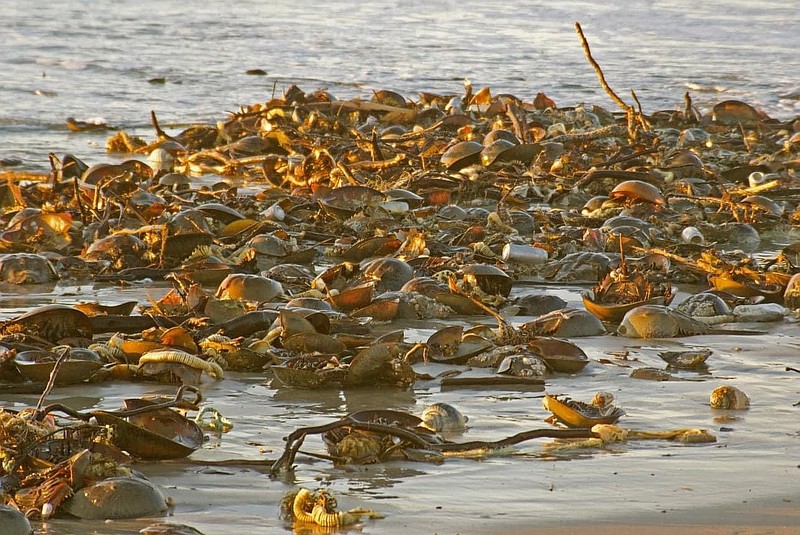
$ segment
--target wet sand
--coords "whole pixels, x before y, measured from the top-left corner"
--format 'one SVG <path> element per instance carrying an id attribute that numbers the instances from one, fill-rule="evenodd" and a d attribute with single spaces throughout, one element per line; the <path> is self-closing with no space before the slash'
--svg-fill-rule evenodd
<path id="1" fill-rule="evenodd" d="M 567 522 L 544 526 L 529 526 L 496 530 L 490 530 L 484 533 L 503 533 L 511 535 L 611 535 L 638 534 L 665 535 L 685 534 L 700 535 L 766 535 L 795 534 L 800 532 L 800 491 L 792 497 L 753 501 L 729 506 L 709 508 L 704 507 L 668 510 L 658 513 L 627 518 L 604 519 L 589 523 L 573 523 Z"/>
<path id="2" fill-rule="evenodd" d="M 431 402 L 450 402 L 470 418 L 468 431 L 456 440 L 498 440 L 524 430 L 546 427 L 541 390 L 442 389 L 437 381 L 418 381 L 413 390 L 365 389 L 308 391 L 281 387 L 264 374 L 231 373 L 222 381 L 203 380 L 206 402 L 234 421 L 234 429 L 191 455 L 191 462 L 141 463 L 134 465 L 175 500 L 171 517 L 103 523 L 61 518 L 48 522 L 49 535 L 132 534 L 155 521 L 189 524 L 207 534 L 239 532 L 257 535 L 291 531 L 278 516 L 278 504 L 283 494 L 290 489 L 326 487 L 334 492 L 342 508 L 367 507 L 385 514 L 386 519 L 366 521 L 356 529 L 363 533 L 511 534 L 732 533 L 743 534 L 800 533 L 800 459 L 799 424 L 800 377 L 785 370 L 785 366 L 798 367 L 798 323 L 788 320 L 781 323 L 738 325 L 766 333 L 753 336 L 708 335 L 675 339 L 633 340 L 609 335 L 575 339 L 592 361 L 580 374 L 547 376 L 545 391 L 587 400 L 596 391 L 611 390 L 628 414 L 619 422 L 624 428 L 652 430 L 697 427 L 715 433 L 718 443 L 690 445 L 661 441 L 639 441 L 557 456 L 547 455 L 542 439 L 521 444 L 509 454 L 480 460 L 451 458 L 440 464 L 395 461 L 381 465 L 333 467 L 330 462 L 298 455 L 294 472 L 272 480 L 265 465 L 208 466 L 203 462 L 234 459 L 265 462 L 281 455 L 284 437 L 295 428 L 323 424 L 349 412 L 378 407 L 418 413 Z M 123 398 L 174 393 L 174 386 L 149 383 L 112 383 L 55 388 L 48 401 L 65 403 L 79 410 L 119 407 Z M 676 372 L 676 381 L 659 382 L 630 379 L 631 369 L 643 366 L 665 367 L 657 352 L 692 347 L 712 348 L 708 373 Z M 712 411 L 708 405 L 708 393 L 719 384 L 736 384 L 750 396 L 752 405 L 749 411 Z M 556 293 L 575 303 L 578 287 L 524 286 L 514 291 Z M 414 321 L 405 326 L 408 339 L 426 338 L 436 326 Z M 37 395 L 3 396 L 3 404 L 18 408 L 36 404 Z M 417 364 L 417 371 L 434 376 L 448 368 L 442 364 Z M 302 450 L 321 453 L 325 450 L 319 437 L 308 437 Z M 627 360 L 613 358 L 613 352 L 628 351 Z M 64 300 L 84 298 L 81 292 Z"/>

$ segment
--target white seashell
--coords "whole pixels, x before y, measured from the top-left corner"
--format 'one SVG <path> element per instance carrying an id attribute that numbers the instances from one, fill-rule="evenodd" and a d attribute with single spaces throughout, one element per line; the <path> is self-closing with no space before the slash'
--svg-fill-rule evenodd
<path id="1" fill-rule="evenodd" d="M 705 239 L 703 235 L 698 228 L 693 226 L 689 226 L 684 229 L 681 234 L 682 240 L 686 243 L 703 245 L 705 243 Z"/>

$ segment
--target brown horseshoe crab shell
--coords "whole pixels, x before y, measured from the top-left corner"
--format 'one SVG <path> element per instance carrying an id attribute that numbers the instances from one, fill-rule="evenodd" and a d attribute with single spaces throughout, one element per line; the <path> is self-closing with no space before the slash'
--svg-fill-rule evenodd
<path id="1" fill-rule="evenodd" d="M 500 269 L 494 266 L 486 264 L 472 264 L 461 267 L 461 272 L 465 281 L 473 286 L 477 286 L 484 292 L 491 295 L 499 295 L 507 298 L 510 293 L 513 285 L 513 281 L 509 275 Z"/>
<path id="2" fill-rule="evenodd" d="M 473 141 L 463 141 L 454 145 L 442 154 L 441 158 L 441 162 L 448 171 L 456 172 L 466 167 L 480 163 L 481 159 L 481 153 L 484 147 L 480 143 Z"/>
<path id="3" fill-rule="evenodd" d="M 642 201 L 658 205 L 664 205 L 666 201 L 661 192 L 656 186 L 640 180 L 628 180 L 620 183 L 612 189 L 608 196 L 612 199 L 627 199 L 631 201 Z"/>
<path id="4" fill-rule="evenodd" d="M 70 349 L 70 356 L 65 359 L 60 366 L 56 377 L 55 384 L 64 385 L 79 383 L 87 379 L 102 367 L 103 363 L 98 355 L 88 350 Z M 34 382 L 47 383 L 58 357 L 56 353 L 49 351 L 24 351 L 17 354 L 14 360 L 17 368 L 23 377 Z"/>
<path id="5" fill-rule="evenodd" d="M 385 200 L 384 194 L 370 187 L 364 186 L 351 185 L 333 189 L 326 195 L 318 200 L 319 205 L 325 212 L 334 217 L 341 219 L 346 219 L 365 209 L 366 207 L 374 205 Z"/>
<path id="6" fill-rule="evenodd" d="M 64 510 L 74 516 L 84 519 L 126 519 L 158 515 L 167 509 L 166 501 L 160 490 L 148 480 L 132 477 L 108 478 L 79 490 L 73 496 L 63 504 Z"/>
<path id="7" fill-rule="evenodd" d="M 668 338 L 704 334 L 709 331 L 709 326 L 681 312 L 663 305 L 642 305 L 631 310 L 626 313 L 617 331 L 621 335 L 632 338 Z"/>
<path id="8" fill-rule="evenodd" d="M 43 256 L 37 254 L 27 253 L 11 253 L 9 254 L 0 254 L 0 282 L 4 282 L 14 284 L 42 284 L 58 280 L 58 275 L 49 260 Z"/>
<path id="9" fill-rule="evenodd" d="M 82 312 L 66 305 L 54 304 L 36 308 L 16 318 L 7 321 L 0 324 L 0 334 L 24 333 L 30 335 L 34 335 L 54 343 L 65 338 L 82 338 L 91 340 L 93 336 L 93 330 L 91 322 L 87 316 Z"/>
<path id="10" fill-rule="evenodd" d="M 202 431 L 195 422 L 168 408 L 161 408 L 124 419 L 105 411 L 94 411 L 92 414 L 101 425 L 110 425 L 114 430 L 114 443 L 138 459 L 153 460 L 184 458 L 202 446 L 204 439 Z M 142 399 L 129 399 L 124 402 L 126 410 L 132 410 L 154 405 L 153 401 Z"/>
<path id="11" fill-rule="evenodd" d="M 559 373 L 575 373 L 579 372 L 585 368 L 590 361 L 584 351 L 576 345 L 568 341 L 550 337 L 538 337 L 528 343 L 528 348 L 543 359 L 546 365 L 551 371 Z"/>

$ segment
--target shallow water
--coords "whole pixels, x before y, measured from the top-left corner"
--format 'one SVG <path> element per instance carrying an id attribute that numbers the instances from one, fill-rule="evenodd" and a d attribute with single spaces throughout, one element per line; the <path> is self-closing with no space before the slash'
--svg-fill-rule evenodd
<path id="1" fill-rule="evenodd" d="M 310 391 L 282 387 L 263 374 L 230 373 L 222 382 L 203 380 L 206 403 L 234 420 L 234 430 L 209 442 L 190 457 L 195 462 L 140 463 L 134 466 L 162 487 L 176 504 L 167 521 L 189 524 L 209 534 L 227 532 L 272 533 L 287 526 L 277 517 L 281 494 L 295 486 L 332 488 L 343 508 L 368 507 L 384 513 L 387 518 L 363 523 L 364 533 L 499 533 L 511 528 L 616 521 L 640 517 L 649 522 L 681 522 L 682 515 L 697 508 L 733 505 L 757 501 L 778 502 L 800 500 L 798 407 L 791 406 L 800 399 L 800 380 L 784 366 L 799 366 L 800 337 L 796 322 L 777 324 L 743 324 L 738 326 L 771 333 L 753 336 L 713 335 L 677 339 L 633 340 L 609 335 L 574 339 L 592 361 L 577 375 L 548 375 L 545 391 L 588 401 L 596 391 L 610 390 L 627 413 L 619 423 L 626 428 L 653 430 L 693 427 L 710 430 L 719 439 L 715 444 L 685 445 L 662 441 L 636 441 L 593 450 L 551 455 L 544 448 L 548 438 L 524 443 L 507 453 L 478 460 L 449 458 L 441 465 L 398 461 L 382 465 L 335 468 L 328 462 L 298 455 L 294 474 L 270 480 L 267 468 L 246 465 L 246 461 L 276 459 L 283 450 L 282 438 L 296 428 L 322 424 L 354 411 L 372 408 L 388 408 L 420 414 L 426 404 L 445 401 L 458 407 L 470 418 L 467 433 L 455 440 L 498 440 L 525 430 L 548 427 L 539 389 L 441 389 L 436 381 L 418 381 L 412 391 L 363 389 Z M 124 398 L 156 393 L 170 395 L 175 387 L 166 385 L 116 383 L 56 388 L 48 401 L 66 403 L 77 409 L 117 409 Z M 638 366 L 664 367 L 658 351 L 710 347 L 709 374 L 676 372 L 677 381 L 654 382 L 627 377 Z M 47 534 L 134 533 L 154 520 L 99 522 L 56 519 L 41 527 Z M 749 411 L 714 411 L 707 405 L 711 389 L 723 384 L 735 384 L 749 395 L 753 405 Z M 578 306 L 578 286 L 515 286 L 515 294 L 556 293 Z M 101 287 L 98 294 L 103 301 L 146 300 L 143 287 L 114 296 Z M 425 339 L 436 327 L 413 321 L 404 325 L 408 340 Z M 2 396 L 3 405 L 18 408 L 35 405 L 37 396 Z M 302 451 L 325 453 L 320 437 L 308 437 Z M 435 375 L 448 368 L 434 363 L 415 365 L 418 372 Z M 65 290 L 62 302 L 76 302 L 88 297 L 87 291 Z M 242 466 L 204 466 L 202 460 L 242 460 Z M 615 359 L 611 352 L 629 350 L 627 360 Z M 151 288 L 147 292 L 156 299 L 164 289 Z M 611 359 L 616 365 L 601 364 L 598 359 Z"/>
<path id="2" fill-rule="evenodd" d="M 264 100 L 294 82 L 307 91 L 325 88 L 338 97 L 369 96 L 373 89 L 391 88 L 413 98 L 418 90 L 460 94 L 463 78 L 530 100 L 540 90 L 564 105 L 586 100 L 613 109 L 584 58 L 571 24 L 579 19 L 610 84 L 625 98 L 633 87 L 647 110 L 681 107 L 687 89 L 702 109 L 726 98 L 739 98 L 763 107 L 770 115 L 787 119 L 800 113 L 800 58 L 796 52 L 797 2 L 679 2 L 645 2 L 635 6 L 611 7 L 599 2 L 572 2 L 566 7 L 538 1 L 521 7 L 498 2 L 437 2 L 305 3 L 301 12 L 291 2 L 208 2 L 191 6 L 147 0 L 136 3 L 67 1 L 55 8 L 39 3 L 3 2 L 0 65 L 0 159 L 17 159 L 25 169 L 47 170 L 47 152 L 73 153 L 91 164 L 109 160 L 103 149 L 107 134 L 71 134 L 64 125 L 65 118 L 98 119 L 152 138 L 148 112 L 155 109 L 163 123 L 214 122 L 238 106 Z M 176 501 L 171 521 L 190 524 L 207 533 L 273 533 L 285 525 L 276 517 L 281 494 L 295 486 L 330 486 L 343 508 L 371 507 L 388 517 L 363 524 L 364 533 L 486 533 L 569 522 L 597 522 L 641 516 L 649 521 L 676 522 L 691 508 L 759 501 L 800 500 L 800 407 L 800 378 L 784 366 L 800 367 L 800 333 L 795 322 L 777 325 L 749 325 L 772 333 L 760 336 L 709 336 L 644 342 L 608 336 L 574 339 L 593 360 L 581 374 L 548 376 L 546 391 L 587 400 L 598 390 L 611 390 L 628 414 L 621 422 L 624 427 L 650 430 L 700 426 L 718 435 L 717 444 L 688 446 L 661 442 L 636 442 L 555 459 L 542 453 L 542 440 L 521 444 L 512 454 L 479 460 L 449 459 L 441 465 L 404 462 L 340 469 L 300 454 L 293 478 L 271 480 L 262 467 L 209 467 L 181 462 L 136 465 Z M 452 402 L 471 418 L 464 440 L 497 440 L 524 430 L 546 426 L 540 390 L 441 390 L 435 382 L 418 381 L 413 391 L 365 390 L 311 392 L 275 387 L 264 374 L 232 374 L 223 381 L 203 383 L 208 402 L 234 421 L 235 429 L 194 454 L 192 459 L 275 459 L 283 449 L 282 438 L 296 428 L 319 424 L 363 408 L 392 408 L 419 414 L 426 403 Z M 166 290 L 160 285 L 0 287 L 0 318 L 9 318 L 40 304 L 95 299 L 108 303 L 157 298 Z M 630 350 L 628 366 L 663 366 L 657 351 L 681 347 L 711 347 L 710 376 L 679 372 L 680 381 L 658 383 L 628 378 L 631 368 L 598 363 L 613 351 Z M 175 391 L 172 386 L 145 384 L 111 384 L 57 388 L 49 398 L 81 409 L 118 407 L 122 398 Z M 105 523 L 59 519 L 36 527 L 47 534 L 134 533 L 150 520 Z M 736 384 L 751 397 L 751 410 L 724 414 L 708 408 L 709 392 L 724 383 Z M 577 286 L 515 286 L 515 294 L 554 292 L 577 306 L 580 300 Z M 434 328 L 421 322 L 406 325 L 407 340 L 425 339 Z M 36 404 L 36 397 L 0 395 L 0 404 L 17 408 Z M 303 450 L 323 452 L 320 440 L 311 436 Z M 434 375 L 443 367 L 418 365 L 416 370 Z M 267 70 L 267 76 L 246 76 L 252 67 Z M 164 76 L 164 85 L 147 81 Z"/>

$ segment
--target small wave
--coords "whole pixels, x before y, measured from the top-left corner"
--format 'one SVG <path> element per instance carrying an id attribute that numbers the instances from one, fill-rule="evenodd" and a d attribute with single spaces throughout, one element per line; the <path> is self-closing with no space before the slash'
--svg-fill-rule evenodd
<path id="1" fill-rule="evenodd" d="M 35 61 L 36 64 L 40 65 L 61 67 L 68 70 L 83 70 L 87 67 L 87 63 L 79 61 L 73 60 L 54 58 L 37 58 Z"/>
<path id="2" fill-rule="evenodd" d="M 719 85 L 707 85 L 689 82 L 684 84 L 687 89 L 697 92 L 702 93 L 719 93 L 728 91 L 727 87 Z"/>
<path id="3" fill-rule="evenodd" d="M 777 96 L 779 99 L 792 100 L 800 100 L 800 87 L 797 87 Z"/>
<path id="4" fill-rule="evenodd" d="M 55 91 L 43 90 L 39 89 L 35 89 L 31 91 L 34 95 L 40 96 L 51 97 L 55 97 L 59 94 Z"/>

